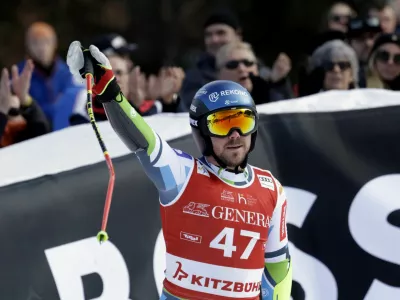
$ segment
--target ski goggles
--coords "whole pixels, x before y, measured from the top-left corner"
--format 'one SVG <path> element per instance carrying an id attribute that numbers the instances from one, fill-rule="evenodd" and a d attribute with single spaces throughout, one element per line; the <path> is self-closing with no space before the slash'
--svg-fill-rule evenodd
<path id="1" fill-rule="evenodd" d="M 218 111 L 211 114 L 207 116 L 206 121 L 206 125 L 210 136 L 224 137 L 227 136 L 234 130 L 238 130 L 241 135 L 247 135 L 252 133 L 256 130 L 257 124 L 257 117 L 255 112 L 249 109 L 245 108 L 237 108 L 239 109 L 224 110 Z"/>

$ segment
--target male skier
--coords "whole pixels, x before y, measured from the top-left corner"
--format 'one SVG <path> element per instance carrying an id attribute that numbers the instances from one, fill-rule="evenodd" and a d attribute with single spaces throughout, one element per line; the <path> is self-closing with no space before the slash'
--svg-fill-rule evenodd
<path id="1" fill-rule="evenodd" d="M 247 90 L 240 85 L 230 81 L 215 81 L 207 84 L 196 93 L 190 108 L 190 123 L 195 141 L 203 156 L 199 159 L 171 147 L 161 139 L 129 103 L 121 92 L 107 58 L 93 44 L 88 49 L 95 63 L 93 94 L 102 102 L 112 127 L 129 149 L 136 154 L 147 175 L 154 183 L 159 192 L 163 232 L 166 245 L 166 267 L 163 293 L 160 299 L 203 299 L 290 300 L 292 272 L 286 227 L 286 215 L 287 203 L 285 194 L 281 185 L 270 172 L 247 164 L 248 155 L 254 148 L 257 134 L 258 116 L 253 100 Z M 71 73 L 78 79 L 83 79 L 84 58 L 80 41 L 75 41 L 70 45 L 67 60 Z"/>

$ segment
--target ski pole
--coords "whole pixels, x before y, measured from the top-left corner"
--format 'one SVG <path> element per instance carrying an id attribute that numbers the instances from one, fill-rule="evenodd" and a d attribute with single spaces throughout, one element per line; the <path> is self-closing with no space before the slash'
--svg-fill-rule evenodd
<path id="1" fill-rule="evenodd" d="M 84 73 L 86 78 L 87 98 L 87 110 L 92 127 L 96 135 L 96 137 L 103 153 L 109 170 L 109 180 L 102 220 L 101 229 L 97 234 L 97 238 L 100 244 L 107 241 L 109 237 L 106 230 L 108 219 L 112 198 L 114 186 L 115 178 L 114 166 L 110 157 L 108 151 L 102 138 L 94 116 L 92 106 L 93 102 L 92 91 L 92 82 L 94 75 L 94 69 L 92 59 L 90 54 L 89 49 L 83 49 L 84 59 Z"/>

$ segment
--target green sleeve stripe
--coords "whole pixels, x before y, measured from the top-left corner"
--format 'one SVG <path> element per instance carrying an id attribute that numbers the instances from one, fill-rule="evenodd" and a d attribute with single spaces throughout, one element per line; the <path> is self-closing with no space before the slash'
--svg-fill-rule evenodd
<path id="1" fill-rule="evenodd" d="M 289 300 L 291 299 L 292 279 L 292 263 L 290 263 L 289 268 L 289 270 L 286 270 L 286 275 L 274 288 L 274 294 L 272 299 L 277 300 Z"/>
<path id="2" fill-rule="evenodd" d="M 128 117 L 140 132 L 142 133 L 149 145 L 147 151 L 147 155 L 148 153 L 149 157 L 154 150 L 156 142 L 156 137 L 152 129 L 142 117 L 136 111 L 130 104 L 126 98 L 121 93 L 116 97 L 116 101 Z"/>
<path id="3" fill-rule="evenodd" d="M 285 278 L 288 271 L 288 265 L 289 261 L 288 259 L 284 260 L 284 261 L 276 263 L 265 263 L 266 269 L 267 267 L 268 272 L 275 282 L 278 283 L 282 281 Z"/>

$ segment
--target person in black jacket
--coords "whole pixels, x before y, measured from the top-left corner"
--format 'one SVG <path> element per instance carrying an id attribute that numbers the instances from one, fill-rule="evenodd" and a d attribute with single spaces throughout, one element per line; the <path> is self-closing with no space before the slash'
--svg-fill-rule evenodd
<path id="1" fill-rule="evenodd" d="M 195 66 L 187 71 L 180 92 L 181 101 L 179 107 L 179 111 L 188 111 L 191 103 L 196 92 L 205 84 L 217 79 L 218 75 L 218 68 L 216 64 L 216 55 L 220 48 L 229 43 L 243 42 L 242 29 L 240 23 L 236 15 L 232 12 L 228 10 L 218 10 L 209 15 L 203 26 L 204 30 L 204 38 L 205 52 L 201 54 Z M 291 59 L 284 53 L 280 53 L 270 69 L 257 60 L 259 72 L 259 76 L 270 82 L 276 82 L 269 89 L 270 95 L 267 97 L 273 101 L 277 101 L 294 97 L 289 77 L 287 76 L 291 69 Z"/>
<path id="2" fill-rule="evenodd" d="M 20 76 L 18 70 L 15 64 L 12 68 L 12 78 L 10 86 L 9 73 L 5 67 L 2 71 L 0 82 L 0 148 L 4 147 L 42 135 L 50 132 L 50 126 L 43 112 L 34 100 L 28 93 L 32 73 L 34 66 L 32 61 L 28 60 Z"/>
<path id="3" fill-rule="evenodd" d="M 270 102 L 274 100 L 271 96 L 271 90 L 278 91 L 281 85 L 285 90 L 285 80 L 280 80 L 276 82 L 264 80 L 260 75 L 259 67 L 257 63 L 257 59 L 249 43 L 238 41 L 223 45 L 216 55 L 217 77 L 221 80 L 230 80 L 239 83 L 249 91 L 256 105 Z M 289 96 L 282 96 L 281 100 L 292 98 Z"/>

